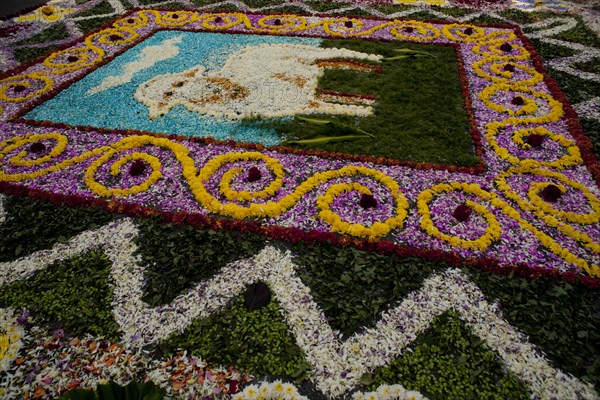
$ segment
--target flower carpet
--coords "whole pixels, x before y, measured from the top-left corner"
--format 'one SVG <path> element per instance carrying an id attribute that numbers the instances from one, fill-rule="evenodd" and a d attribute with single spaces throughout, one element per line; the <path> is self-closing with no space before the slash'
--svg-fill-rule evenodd
<path id="1" fill-rule="evenodd" d="M 171 398 L 396 398 L 400 399 L 497 398 L 597 398 L 600 379 L 600 167 L 600 93 L 598 5 L 558 1 L 238 2 L 183 1 L 59 0 L 0 23 L 0 398 L 57 398 L 75 389 L 93 389 L 106 383 L 153 382 Z"/>

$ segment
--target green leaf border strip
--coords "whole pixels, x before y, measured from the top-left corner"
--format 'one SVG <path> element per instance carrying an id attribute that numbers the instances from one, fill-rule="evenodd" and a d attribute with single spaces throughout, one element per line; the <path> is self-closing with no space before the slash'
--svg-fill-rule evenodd
<path id="1" fill-rule="evenodd" d="M 111 274 L 114 286 L 114 315 L 123 332 L 125 344 L 134 348 L 140 348 L 166 338 L 172 333 L 184 330 L 192 321 L 220 310 L 235 296 L 239 295 L 248 284 L 261 280 L 269 285 L 296 340 L 312 367 L 313 379 L 317 387 L 329 396 L 340 396 L 360 384 L 361 377 L 372 369 L 386 365 L 431 325 L 433 318 L 449 310 L 456 311 L 472 331 L 492 350 L 496 352 L 507 368 L 523 382 L 534 397 L 548 398 L 557 395 L 563 398 L 576 396 L 590 399 L 597 395 L 592 386 L 553 368 L 524 335 L 505 321 L 497 304 L 488 304 L 479 288 L 458 268 L 434 274 L 426 280 L 420 290 L 412 293 L 396 307 L 384 313 L 375 326 L 342 342 L 339 335 L 327 322 L 326 316 L 312 298 L 309 288 L 305 286 L 296 274 L 292 254 L 269 246 L 252 258 L 230 264 L 209 282 L 202 282 L 185 294 L 179 296 L 170 304 L 150 309 L 142 300 L 144 267 L 138 264 L 134 254 L 136 246 L 132 240 L 137 234 L 137 228 L 130 219 L 122 219 L 97 230 L 86 232 L 74 238 L 65 245 L 57 244 L 53 249 L 38 252 L 18 261 L 0 264 L 0 269 L 8 272 L 13 280 L 26 276 L 34 265 L 40 270 L 54 261 L 95 248 L 102 248 L 113 263 Z"/>
<path id="2" fill-rule="evenodd" d="M 98 385 L 95 392 L 92 390 L 79 389 L 71 391 L 58 400 L 93 400 L 97 399 L 130 400 L 160 400 L 164 398 L 166 390 L 157 388 L 152 381 L 141 383 L 132 381 L 126 385 L 122 386 L 115 382 L 111 381 L 106 384 Z"/>

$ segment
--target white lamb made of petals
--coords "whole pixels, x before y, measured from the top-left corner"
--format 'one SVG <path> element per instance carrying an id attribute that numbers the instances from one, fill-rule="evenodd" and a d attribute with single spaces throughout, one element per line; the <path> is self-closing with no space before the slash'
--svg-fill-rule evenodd
<path id="1" fill-rule="evenodd" d="M 198 65 L 183 72 L 159 75 L 139 85 L 133 97 L 149 108 L 149 115 L 152 120 L 165 114 L 175 105 L 182 105 L 196 113 L 235 120 L 247 118 L 264 117 L 280 117 L 298 114 L 322 114 L 370 115 L 373 111 L 368 100 L 364 100 L 367 96 L 343 96 L 349 104 L 338 104 L 346 101 L 327 102 L 328 96 L 318 96 L 317 90 L 318 78 L 323 75 L 325 68 L 340 68 L 373 71 L 373 66 L 348 60 L 353 59 L 380 62 L 383 56 L 358 52 L 346 49 L 326 48 L 304 45 L 280 44 L 263 44 L 255 46 L 249 46 L 231 54 L 220 71 L 207 72 L 204 66 Z"/>

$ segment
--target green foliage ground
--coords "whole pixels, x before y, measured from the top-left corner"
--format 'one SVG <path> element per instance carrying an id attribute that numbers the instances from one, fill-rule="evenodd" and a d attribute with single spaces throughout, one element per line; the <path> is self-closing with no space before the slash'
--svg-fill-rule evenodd
<path id="1" fill-rule="evenodd" d="M 534 280 L 498 275 L 465 269 L 489 300 L 499 302 L 508 321 L 525 333 L 545 352 L 553 363 L 564 371 L 600 386 L 600 356 L 596 350 L 600 345 L 600 304 L 596 293 L 571 284 L 543 279 Z M 445 266 L 416 258 L 400 258 L 323 244 L 312 246 L 272 243 L 294 253 L 300 278 L 311 288 L 315 300 L 328 316 L 332 326 L 347 337 L 373 324 L 384 310 L 401 301 L 410 292 L 418 289 L 431 272 L 444 270 Z M 247 311 L 240 296 L 223 311 L 206 320 L 198 320 L 181 335 L 171 337 L 159 346 L 159 352 L 170 354 L 178 348 L 185 348 L 217 364 L 236 364 L 258 375 L 286 375 L 302 380 L 309 376 L 301 351 L 289 334 L 274 300 L 266 309 Z M 62 326 L 72 334 L 93 333 L 115 340 L 120 335 L 111 314 L 109 280 L 110 263 L 100 250 L 60 262 L 28 279 L 0 288 L 0 307 L 26 308 L 51 329 Z M 451 315 L 443 317 L 412 346 L 413 354 L 398 358 L 390 368 L 379 371 L 370 378 L 373 382 L 402 383 L 414 380 L 420 382 L 415 388 L 425 391 L 433 398 L 451 398 L 453 387 L 468 388 L 479 397 L 495 388 L 494 396 L 501 399 L 510 389 L 516 399 L 522 393 L 509 376 L 498 371 L 498 362 L 480 342 L 477 346 L 469 331 Z M 145 298 L 153 305 L 164 304 L 200 280 L 211 276 L 226 263 L 256 254 L 264 245 L 258 236 L 232 232 L 207 230 L 163 223 L 155 219 L 140 220 L 139 254 L 149 271 Z M 14 227 L 31 225 L 32 207 L 44 211 L 40 220 L 46 228 L 43 241 L 32 239 L 33 246 L 22 249 L 24 255 L 65 241 L 75 233 L 66 233 L 63 226 L 46 217 L 78 213 L 82 226 L 98 226 L 107 222 L 107 215 L 90 209 L 66 208 L 26 198 L 10 197 L 7 219 Z M 413 375 L 433 368 L 441 380 L 424 380 L 427 374 Z M 476 366 L 486 365 L 483 376 L 472 363 L 459 360 L 478 360 Z M 9 254 L 5 260 L 17 259 L 17 255 Z M 446 345 L 440 347 L 439 337 L 443 337 Z M 260 355 L 271 354 L 262 363 Z M 75 288 L 72 281 L 84 283 Z M 496 379 L 500 385 L 490 385 Z"/>
<path id="2" fill-rule="evenodd" d="M 283 376 L 290 377 L 300 382 L 307 378 L 307 372 L 310 366 L 305 360 L 303 352 L 296 344 L 280 312 L 278 303 L 273 299 L 267 307 L 252 311 L 246 308 L 243 296 L 239 296 L 223 311 L 203 320 L 197 320 L 182 334 L 170 338 L 157 347 L 166 354 L 173 354 L 179 349 L 184 349 L 213 363 L 226 366 L 233 365 L 256 376 Z"/>
<path id="3" fill-rule="evenodd" d="M 28 279 L 15 282 L 0 289 L 0 306 L 18 309 L 27 309 L 35 319 L 52 328 L 64 328 L 68 334 L 76 336 L 85 333 L 104 336 L 113 340 L 118 340 L 118 328 L 113 318 L 111 302 L 112 298 L 112 292 L 109 285 L 109 279 L 111 263 L 101 250 L 89 253 L 56 263 L 44 270 L 37 273 Z"/>
<path id="4" fill-rule="evenodd" d="M 433 57 L 424 57 L 382 61 L 382 73 L 371 73 L 346 70 L 327 69 L 319 81 L 319 87 L 324 90 L 374 96 L 377 102 L 372 116 L 364 117 L 320 115 L 311 115 L 306 117 L 333 121 L 341 125 L 350 125 L 361 129 L 375 136 L 349 141 L 330 143 L 316 147 L 327 151 L 366 155 L 380 156 L 407 161 L 468 166 L 477 163 L 471 138 L 468 116 L 465 109 L 465 101 L 462 96 L 458 67 L 454 48 L 447 46 L 376 42 L 356 40 L 324 40 L 321 46 L 343 48 L 370 54 L 379 54 L 390 59 L 400 54 L 393 50 L 406 48 L 429 53 Z M 296 119 L 277 130 L 290 139 L 306 139 L 323 136 L 353 135 L 353 131 L 343 132 L 339 129 L 325 129 Z"/>
<path id="5" fill-rule="evenodd" d="M 405 354 L 397 358 L 387 367 L 379 369 L 373 376 L 364 376 L 364 382 L 372 381 L 371 390 L 384 383 L 397 382 L 410 390 L 417 390 L 430 399 L 486 399 L 505 400 L 530 399 L 527 390 L 517 380 L 515 376 L 505 370 L 495 354 L 489 351 L 479 338 L 471 334 L 456 313 L 448 312 L 436 318 L 427 333 L 420 335 Z"/>

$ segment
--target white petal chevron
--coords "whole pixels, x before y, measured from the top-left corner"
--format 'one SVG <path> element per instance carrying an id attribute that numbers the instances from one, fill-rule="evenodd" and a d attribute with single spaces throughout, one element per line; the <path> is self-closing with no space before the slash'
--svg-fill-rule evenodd
<path id="1" fill-rule="evenodd" d="M 533 30 L 533 32 L 526 33 L 529 38 L 545 38 L 569 31 L 577 26 L 578 22 L 575 18 L 569 17 L 553 17 L 534 23 L 522 25 L 522 28 L 528 30 Z"/>
<path id="2" fill-rule="evenodd" d="M 575 43 L 571 43 L 556 39 L 550 38 L 543 38 L 542 41 L 557 46 L 562 46 L 579 52 L 573 56 L 557 58 L 546 62 L 546 65 L 557 70 L 579 77 L 582 79 L 600 82 L 600 75 L 595 73 L 582 71 L 574 67 L 575 64 L 588 62 L 600 57 L 600 49 L 590 47 Z"/>
<path id="3" fill-rule="evenodd" d="M 113 240 L 123 239 L 123 246 L 132 246 L 133 244 L 125 236 L 115 236 L 113 239 L 113 234 L 118 233 L 125 235 L 124 230 L 127 229 L 136 231 L 133 224 L 129 219 L 122 222 L 114 222 L 96 230 L 86 231 L 74 237 L 66 243 L 57 243 L 50 249 L 39 251 L 11 262 L 4 262 L 0 263 L 0 287 L 18 280 L 29 277 L 39 270 L 45 269 L 55 262 L 71 258 L 78 255 L 86 253 L 95 248 L 103 248 L 107 250 L 112 250 L 115 246 Z"/>
<path id="4" fill-rule="evenodd" d="M 99 229 L 80 234 L 65 244 L 57 244 L 52 249 L 40 251 L 17 261 L 0 264 L 0 286 L 26 277 L 58 260 L 69 258 L 96 248 L 102 248 L 112 263 L 111 277 L 114 288 L 113 310 L 115 318 L 123 332 L 123 342 L 137 348 L 165 339 L 171 334 L 183 331 L 196 319 L 205 317 L 220 310 L 234 297 L 241 293 L 248 284 L 261 280 L 270 286 L 291 331 L 312 367 L 313 378 L 319 389 L 330 396 L 342 395 L 357 386 L 363 374 L 388 364 L 396 357 L 402 354 L 415 339 L 430 326 L 435 317 L 449 310 L 456 312 L 466 324 L 504 363 L 529 389 L 532 398 L 549 399 L 599 398 L 593 387 L 552 367 L 541 353 L 520 332 L 505 321 L 497 304 L 487 302 L 478 287 L 458 268 L 434 274 L 426 280 L 420 290 L 412 293 L 398 305 L 383 314 L 376 325 L 342 342 L 340 333 L 332 329 L 323 313 L 312 297 L 310 291 L 298 277 L 292 255 L 269 245 L 254 257 L 233 263 L 224 268 L 213 278 L 199 284 L 167 305 L 152 308 L 142 300 L 145 270 L 135 255 L 136 245 L 132 240 L 137 234 L 137 228 L 131 219 L 121 219 Z"/>
<path id="5" fill-rule="evenodd" d="M 574 109 L 580 118 L 584 118 L 595 119 L 600 121 L 600 97 L 595 97 L 591 99 L 574 105 Z"/>
<path id="6" fill-rule="evenodd" d="M 6 200 L 6 196 L 2 194 L 0 194 L 0 225 L 4 223 L 6 220 L 5 204 Z"/>

